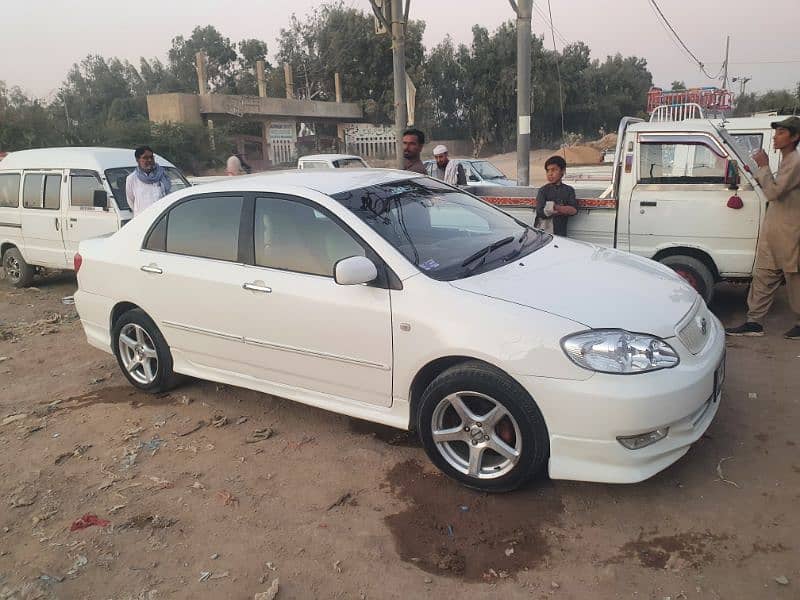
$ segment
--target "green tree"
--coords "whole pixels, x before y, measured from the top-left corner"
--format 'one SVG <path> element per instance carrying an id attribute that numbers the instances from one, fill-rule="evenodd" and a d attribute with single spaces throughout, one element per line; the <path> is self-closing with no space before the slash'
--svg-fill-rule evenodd
<path id="1" fill-rule="evenodd" d="M 671 83 L 671 90 L 674 91 L 683 91 L 687 89 L 685 82 L 681 80 L 676 80 Z"/>
<path id="2" fill-rule="evenodd" d="M 209 89 L 213 92 L 224 93 L 232 93 L 235 89 L 235 74 L 237 67 L 238 55 L 230 39 L 223 36 L 212 24 L 204 27 L 196 27 L 187 39 L 180 35 L 173 38 L 171 47 L 168 53 L 169 68 L 180 83 L 181 91 L 192 93 L 198 91 L 198 82 L 196 68 L 196 53 L 202 51 L 207 55 L 207 72 Z"/>

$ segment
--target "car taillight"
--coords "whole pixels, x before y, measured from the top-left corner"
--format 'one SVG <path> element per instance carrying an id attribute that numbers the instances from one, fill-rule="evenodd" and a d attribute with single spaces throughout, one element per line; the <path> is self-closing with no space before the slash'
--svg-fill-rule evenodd
<path id="1" fill-rule="evenodd" d="M 74 255 L 74 270 L 76 274 L 78 273 L 82 264 L 82 257 L 79 252 Z"/>

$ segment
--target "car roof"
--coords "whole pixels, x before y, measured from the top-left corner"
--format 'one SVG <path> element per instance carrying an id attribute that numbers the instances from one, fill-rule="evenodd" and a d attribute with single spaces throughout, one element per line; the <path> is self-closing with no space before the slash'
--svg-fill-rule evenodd
<path id="1" fill-rule="evenodd" d="M 103 172 L 107 169 L 125 167 L 136 167 L 136 162 L 133 149 L 127 148 L 87 147 L 59 147 L 24 150 L 11 152 L 0 162 L 0 170 L 45 169 L 87 169 Z M 167 167 L 174 167 L 173 164 L 159 155 L 155 155 L 157 163 Z"/>
<path id="2" fill-rule="evenodd" d="M 361 157 L 356 155 L 340 154 L 317 154 L 313 155 L 307 155 L 300 158 L 301 161 L 312 160 L 330 160 L 353 159 L 357 159 L 361 160 Z"/>
<path id="3" fill-rule="evenodd" d="M 293 188 L 297 190 L 311 190 L 330 195 L 345 191 L 420 177 L 421 174 L 407 171 L 369 168 L 370 169 L 314 170 L 294 170 L 267 172 L 233 177 L 228 177 L 223 181 L 208 182 L 196 188 L 188 188 L 184 191 L 220 192 L 239 191 L 269 192 L 279 188 Z"/>

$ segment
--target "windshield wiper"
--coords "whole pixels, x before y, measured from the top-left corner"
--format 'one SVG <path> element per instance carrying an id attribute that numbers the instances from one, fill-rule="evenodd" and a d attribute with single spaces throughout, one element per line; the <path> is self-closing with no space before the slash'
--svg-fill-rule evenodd
<path id="1" fill-rule="evenodd" d="M 536 239 L 535 237 L 529 241 L 527 241 L 530 233 L 533 229 L 527 226 L 526 225 L 525 231 L 522 236 L 518 240 L 520 244 L 518 248 L 504 259 L 507 262 L 515 259 L 522 254 L 523 250 L 527 247 L 531 245 Z"/>
<path id="2" fill-rule="evenodd" d="M 481 259 L 481 261 L 469 269 L 468 273 L 470 273 L 485 263 L 487 256 L 493 251 L 514 241 L 516 237 L 512 236 L 508 236 L 485 247 L 479 250 L 468 257 L 461 263 L 461 267 L 465 267 L 474 261 Z"/>

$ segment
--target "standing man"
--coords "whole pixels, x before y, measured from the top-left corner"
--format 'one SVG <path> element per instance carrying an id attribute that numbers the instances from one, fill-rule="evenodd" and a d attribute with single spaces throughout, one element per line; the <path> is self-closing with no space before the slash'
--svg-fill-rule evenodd
<path id="1" fill-rule="evenodd" d="M 127 202 L 135 216 L 166 195 L 171 191 L 171 183 L 166 170 L 155 162 L 153 150 L 148 146 L 141 146 L 136 148 L 134 153 L 137 164 L 136 169 L 127 176 L 125 185 Z"/>
<path id="2" fill-rule="evenodd" d="M 427 171 L 420 157 L 425 141 L 424 133 L 417 129 L 411 128 L 404 131 L 402 136 L 403 154 L 405 161 L 404 170 L 418 173 L 426 175 Z"/>
<path id="3" fill-rule="evenodd" d="M 537 195 L 535 226 L 557 235 L 562 236 L 567 236 L 567 219 L 576 214 L 578 206 L 574 188 L 561 182 L 566 171 L 566 160 L 558 155 L 549 157 L 545 163 L 546 176 L 548 183 L 540 188 Z"/>
<path id="4" fill-rule="evenodd" d="M 768 200 L 768 206 L 761 230 L 752 282 L 748 296 L 748 311 L 746 323 L 738 327 L 726 329 L 726 334 L 733 336 L 764 336 L 763 323 L 781 283 L 785 279 L 790 306 L 795 315 L 795 325 L 783 335 L 788 339 L 800 339 L 800 236 L 800 155 L 797 150 L 800 139 L 800 117 L 792 116 L 771 125 L 774 130 L 773 147 L 782 152 L 782 160 L 775 178 L 771 173 L 767 154 L 761 149 L 752 156 L 758 166 L 756 177 Z"/>
<path id="5" fill-rule="evenodd" d="M 429 175 L 437 178 L 451 185 L 466 185 L 467 181 L 463 165 L 449 160 L 449 154 L 446 146 L 440 144 L 435 147 L 433 151 L 434 157 L 436 162 L 436 166 L 431 168 Z"/>

